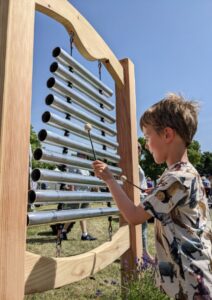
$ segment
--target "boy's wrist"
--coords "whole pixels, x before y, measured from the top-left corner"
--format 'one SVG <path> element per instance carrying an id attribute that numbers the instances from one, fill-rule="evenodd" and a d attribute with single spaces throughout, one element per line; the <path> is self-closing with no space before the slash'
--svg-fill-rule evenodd
<path id="1" fill-rule="evenodd" d="M 111 177 L 105 180 L 106 184 L 109 184 L 114 182 L 115 180 L 115 178 L 113 177 Z"/>

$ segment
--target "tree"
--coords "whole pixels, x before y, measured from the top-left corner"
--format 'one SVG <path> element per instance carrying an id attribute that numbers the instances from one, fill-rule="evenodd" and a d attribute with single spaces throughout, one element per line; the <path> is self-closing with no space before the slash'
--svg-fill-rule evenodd
<path id="1" fill-rule="evenodd" d="M 36 148 L 40 148 L 41 146 L 41 144 L 37 137 L 37 135 L 33 128 L 32 124 L 30 127 L 30 142 L 32 149 L 33 153 Z"/>
<path id="2" fill-rule="evenodd" d="M 188 156 L 189 160 L 194 167 L 197 167 L 198 165 L 201 161 L 201 151 L 199 142 L 195 140 L 194 139 L 190 145 L 189 144 L 188 151 Z"/>
<path id="3" fill-rule="evenodd" d="M 212 174 L 212 153 L 210 152 L 203 152 L 202 156 L 201 154 L 201 159 L 199 164 L 197 165 L 197 169 L 201 175 L 207 175 Z"/>

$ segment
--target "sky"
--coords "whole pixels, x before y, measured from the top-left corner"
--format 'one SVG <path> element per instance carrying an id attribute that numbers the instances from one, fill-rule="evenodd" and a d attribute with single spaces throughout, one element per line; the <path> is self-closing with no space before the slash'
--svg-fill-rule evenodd
<path id="1" fill-rule="evenodd" d="M 212 32 L 212 0 L 134 0 L 130 1 L 124 0 L 70 0 L 69 2 L 85 17 L 106 42 L 118 59 L 130 58 L 134 64 L 135 70 L 138 137 L 143 136 L 139 126 L 139 119 L 142 113 L 150 106 L 161 99 L 169 92 L 177 92 L 192 100 L 198 100 L 201 106 L 198 130 L 194 138 L 200 143 L 202 152 L 208 151 L 212 152 L 212 140 L 210 136 L 210 129 L 212 125 Z M 44 104 L 44 99 L 49 92 L 46 87 L 46 81 L 50 77 L 49 66 L 54 61 L 50 53 L 57 45 L 70 52 L 69 37 L 63 26 L 41 13 L 36 13 L 35 23 L 32 104 L 31 122 L 36 132 L 44 127 L 41 121 L 41 115 L 47 109 Z M 73 56 L 91 70 L 94 74 L 98 75 L 98 62 L 86 62 L 74 48 Z M 105 69 L 102 72 L 103 81 L 113 88 L 113 82 Z"/>

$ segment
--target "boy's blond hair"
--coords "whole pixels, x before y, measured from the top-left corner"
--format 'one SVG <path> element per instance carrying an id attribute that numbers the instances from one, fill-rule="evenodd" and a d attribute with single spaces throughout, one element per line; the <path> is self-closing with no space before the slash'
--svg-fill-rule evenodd
<path id="1" fill-rule="evenodd" d="M 199 106 L 196 101 L 188 101 L 182 96 L 174 93 L 170 93 L 163 99 L 149 108 L 142 116 L 140 120 L 140 125 L 141 129 L 147 125 L 151 125 L 159 134 L 164 128 L 169 127 L 175 130 L 177 133 L 184 141 L 186 146 L 189 146 L 197 129 L 198 119 L 198 114 Z"/>

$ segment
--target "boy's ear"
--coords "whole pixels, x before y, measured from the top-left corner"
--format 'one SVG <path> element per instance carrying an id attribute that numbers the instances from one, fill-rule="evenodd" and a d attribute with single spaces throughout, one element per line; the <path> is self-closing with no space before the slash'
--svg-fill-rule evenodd
<path id="1" fill-rule="evenodd" d="M 175 136 L 175 132 L 174 129 L 170 128 L 171 127 L 167 127 L 165 128 L 164 129 L 164 133 L 165 141 L 168 143 L 172 142 Z"/>

